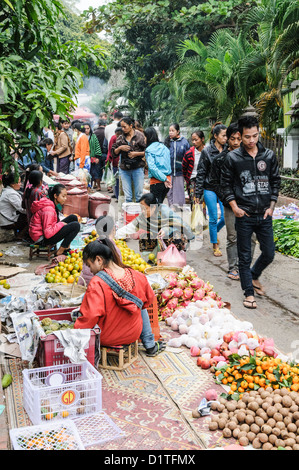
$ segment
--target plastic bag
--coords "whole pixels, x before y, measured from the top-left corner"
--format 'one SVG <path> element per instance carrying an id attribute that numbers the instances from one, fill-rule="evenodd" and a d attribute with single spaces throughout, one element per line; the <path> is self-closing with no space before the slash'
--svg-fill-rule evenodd
<path id="1" fill-rule="evenodd" d="M 193 207 L 191 217 L 191 227 L 192 231 L 196 234 L 201 234 L 204 229 L 205 231 L 208 227 L 208 225 L 206 217 L 204 213 L 203 206 L 203 204 L 194 204 Z"/>
<path id="2" fill-rule="evenodd" d="M 107 185 L 114 176 L 112 170 L 110 168 L 110 164 L 111 163 L 107 162 L 102 179 L 103 182 Z"/>
<path id="3" fill-rule="evenodd" d="M 179 252 L 175 245 L 171 243 L 165 251 L 158 253 L 157 257 L 158 263 L 158 265 L 167 266 L 182 267 L 186 266 L 186 253 L 183 251 Z"/>

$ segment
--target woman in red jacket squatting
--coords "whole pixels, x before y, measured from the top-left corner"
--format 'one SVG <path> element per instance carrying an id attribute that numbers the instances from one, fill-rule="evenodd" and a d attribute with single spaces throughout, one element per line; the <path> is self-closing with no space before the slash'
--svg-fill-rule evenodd
<path id="1" fill-rule="evenodd" d="M 94 276 L 89 283 L 80 308 L 80 315 L 75 324 L 75 328 L 92 328 L 98 325 L 101 330 L 101 345 L 106 346 L 115 346 L 131 344 L 140 338 L 146 350 L 147 356 L 154 356 L 165 348 L 165 344 L 161 341 L 155 342 L 151 327 L 147 309 L 152 303 L 155 295 L 145 275 L 124 265 L 121 261 L 113 243 L 108 239 L 93 241 L 85 247 L 83 253 L 83 260 L 89 267 Z M 139 307 L 132 298 L 140 302 Z M 129 294 L 129 298 L 125 297 Z"/>
<path id="2" fill-rule="evenodd" d="M 80 230 L 80 224 L 76 215 L 70 215 L 61 221 L 59 221 L 59 213 L 62 209 L 67 197 L 67 191 L 64 185 L 58 184 L 48 190 L 48 198 L 46 197 L 32 203 L 31 208 L 32 217 L 31 218 L 29 228 L 29 234 L 32 240 L 36 243 L 41 243 L 46 246 L 56 244 L 62 240 L 61 245 L 57 251 L 57 255 L 65 254 L 70 247 L 72 240 L 76 237 Z"/>

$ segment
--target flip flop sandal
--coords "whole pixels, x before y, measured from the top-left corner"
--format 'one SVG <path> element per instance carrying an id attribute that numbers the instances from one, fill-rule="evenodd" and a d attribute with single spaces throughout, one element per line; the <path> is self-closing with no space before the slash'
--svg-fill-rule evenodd
<path id="1" fill-rule="evenodd" d="M 257 308 L 256 301 L 243 300 L 243 306 L 246 308 L 251 309 L 255 309 Z"/>
<path id="2" fill-rule="evenodd" d="M 166 347 L 166 343 L 162 341 L 157 341 L 154 347 L 148 350 L 146 350 L 146 355 L 149 357 L 154 357 L 163 351 Z"/>
<path id="3" fill-rule="evenodd" d="M 215 257 L 221 257 L 222 255 L 222 253 L 219 248 L 215 248 L 217 249 L 213 249 L 213 253 Z"/>
<path id="4" fill-rule="evenodd" d="M 253 287 L 256 294 L 260 296 L 265 296 L 265 292 L 262 287 L 255 286 L 253 283 Z"/>
<path id="5" fill-rule="evenodd" d="M 234 272 L 229 272 L 228 274 L 228 278 L 232 279 L 233 280 L 240 280 L 239 274 Z"/>

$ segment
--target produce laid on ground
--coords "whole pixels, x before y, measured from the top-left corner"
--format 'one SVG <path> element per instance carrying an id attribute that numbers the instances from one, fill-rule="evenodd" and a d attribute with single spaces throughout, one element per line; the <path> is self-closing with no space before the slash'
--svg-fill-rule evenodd
<path id="1" fill-rule="evenodd" d="M 255 449 L 272 450 L 276 449 L 299 450 L 299 364 L 292 363 L 275 351 L 273 339 L 258 336 L 250 322 L 238 320 L 223 303 L 211 286 L 200 279 L 187 267 L 183 273 L 172 273 L 167 276 L 169 286 L 160 294 L 159 307 L 166 324 L 174 331 L 178 332 L 180 336 L 170 339 L 167 344 L 172 347 L 185 346 L 190 349 L 190 355 L 197 358 L 197 364 L 203 369 L 209 369 L 214 375 L 216 384 L 223 386 L 227 393 L 221 394 L 220 399 L 216 399 L 217 392 L 208 396 L 205 400 L 214 400 L 207 404 L 213 413 L 209 425 L 210 431 L 222 430 L 224 438 L 235 438 L 241 446 L 251 446 Z M 191 413 L 194 418 L 204 417 L 208 409 L 206 401 L 202 406 L 204 413 L 200 414 L 200 407 Z M 172 305 L 171 299 L 175 299 Z"/>
<path id="2" fill-rule="evenodd" d="M 115 240 L 116 245 L 117 245 L 121 252 L 122 256 L 122 260 L 124 264 L 128 266 L 137 271 L 144 273 L 145 269 L 146 269 L 151 266 L 142 258 L 140 254 L 136 253 L 134 250 L 129 248 L 127 244 L 124 240 Z"/>
<path id="3" fill-rule="evenodd" d="M 230 310 L 224 307 L 219 307 L 218 301 L 207 296 L 204 300 L 190 302 L 186 307 L 182 307 L 175 310 L 171 317 L 166 318 L 166 323 L 173 330 L 179 332 L 181 336 L 170 340 L 168 344 L 173 347 L 187 346 L 193 355 L 197 355 L 207 362 L 202 362 L 201 367 L 208 368 L 216 363 L 225 364 L 227 359 L 220 348 L 223 342 L 223 337 L 231 332 L 250 331 L 253 336 L 257 334 L 253 331 L 253 326 L 250 322 L 237 320 L 231 313 Z M 213 363 L 210 363 L 211 359 L 213 359 Z"/>
<path id="4" fill-rule="evenodd" d="M 210 431 L 221 430 L 225 438 L 235 438 L 241 446 L 246 446 L 251 445 L 254 449 L 271 450 L 283 449 L 288 450 L 299 450 L 299 393 L 292 391 L 288 391 L 286 388 L 273 390 L 272 386 L 265 389 L 261 387 L 258 391 L 252 390 L 245 393 L 239 401 L 229 400 L 221 396 L 218 401 L 211 402 L 211 410 L 217 413 L 212 415 L 209 424 Z"/>
<path id="5" fill-rule="evenodd" d="M 77 281 L 80 276 L 81 272 L 83 268 L 82 251 L 72 250 L 67 258 L 63 261 L 59 262 L 57 266 L 51 269 L 45 277 L 46 283 L 53 283 L 72 284 Z"/>
<path id="6" fill-rule="evenodd" d="M 216 305 L 220 308 L 224 306 L 224 303 L 221 298 L 217 293 L 213 291 L 213 286 L 208 282 L 206 282 L 199 278 L 193 269 L 186 265 L 180 273 L 171 272 L 164 277 L 168 282 L 168 288 L 158 295 L 157 298 L 159 308 L 159 312 L 163 320 L 173 316 L 174 312 L 181 308 L 186 308 L 191 302 L 207 300 L 208 301 L 213 300 L 213 305 Z"/>
<path id="7" fill-rule="evenodd" d="M 274 239 L 276 250 L 286 255 L 292 256 L 299 259 L 299 221 L 294 220 L 290 219 L 278 219 L 273 221 L 273 225 Z"/>
<path id="8" fill-rule="evenodd" d="M 98 236 L 97 232 L 95 229 L 91 231 L 90 235 L 85 237 L 84 240 L 84 242 L 85 246 L 92 242 L 97 240 Z"/>
<path id="9" fill-rule="evenodd" d="M 0 285 L 4 286 L 2 287 L 4 288 L 8 290 L 8 288 L 9 290 L 11 286 L 10 285 L 6 279 L 2 279 L 1 281 L 0 279 Z"/>
<path id="10" fill-rule="evenodd" d="M 264 389 L 270 386 L 275 390 L 284 389 L 295 392 L 299 392 L 299 364 L 292 362 L 286 362 L 274 353 L 271 355 L 266 355 L 267 352 L 271 353 L 271 346 L 264 348 L 264 352 L 263 350 L 258 357 L 257 354 L 241 357 L 237 354 L 233 354 L 228 357 L 229 363 L 218 368 L 215 374 L 217 382 L 230 387 L 229 394 L 236 399 L 240 398 L 246 391 L 251 390 Z"/>

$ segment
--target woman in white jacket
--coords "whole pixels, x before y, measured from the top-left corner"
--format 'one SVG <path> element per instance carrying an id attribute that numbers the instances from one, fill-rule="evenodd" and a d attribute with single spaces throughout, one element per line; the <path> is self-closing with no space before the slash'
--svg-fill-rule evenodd
<path id="1" fill-rule="evenodd" d="M 17 239 L 23 239 L 28 229 L 26 210 L 22 206 L 22 195 L 19 191 L 21 186 L 21 180 L 19 177 L 18 182 L 15 182 L 15 176 L 14 173 L 4 174 L 2 180 L 4 188 L 0 197 L 0 229 L 14 230 Z"/>

